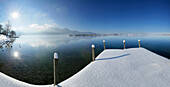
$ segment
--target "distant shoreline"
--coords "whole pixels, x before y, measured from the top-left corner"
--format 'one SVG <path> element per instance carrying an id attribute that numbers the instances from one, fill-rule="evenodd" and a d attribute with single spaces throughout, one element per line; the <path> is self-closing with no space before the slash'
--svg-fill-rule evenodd
<path id="1" fill-rule="evenodd" d="M 134 33 L 127 33 L 129 34 L 122 33 L 118 33 L 120 34 L 116 33 L 114 34 L 69 34 L 70 37 L 74 36 L 77 37 L 81 37 L 85 36 L 83 37 L 94 36 L 170 36 L 170 34 L 151 34 L 147 33 L 149 34 L 145 33 L 144 34 Z"/>
<path id="2" fill-rule="evenodd" d="M 160 33 L 162 34 L 155 34 L 145 33 L 141 34 L 137 33 L 122 33 L 108 34 L 85 34 L 81 33 L 83 34 L 21 34 L 25 36 L 26 35 L 34 35 L 32 36 L 36 35 L 34 36 L 39 35 L 64 35 L 72 37 L 90 37 L 103 36 L 170 36 L 170 34 Z M 16 35 L 20 37 L 22 35 Z M 0 35 L 4 35 L 2 34 L 0 34 Z"/>

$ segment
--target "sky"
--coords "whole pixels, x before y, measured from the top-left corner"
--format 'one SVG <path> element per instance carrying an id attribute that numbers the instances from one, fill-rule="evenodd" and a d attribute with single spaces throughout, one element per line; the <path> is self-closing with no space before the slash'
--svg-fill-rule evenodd
<path id="1" fill-rule="evenodd" d="M 0 0 L 0 24 L 4 24 L 9 20 L 12 25 L 12 29 L 16 31 L 16 32 L 33 33 L 44 31 L 55 31 L 55 27 L 57 29 L 69 28 L 68 29 L 80 31 L 87 31 L 101 33 L 170 33 L 170 1 L 166 0 Z M 14 19 L 13 15 L 14 11 L 18 13 L 18 17 Z"/>

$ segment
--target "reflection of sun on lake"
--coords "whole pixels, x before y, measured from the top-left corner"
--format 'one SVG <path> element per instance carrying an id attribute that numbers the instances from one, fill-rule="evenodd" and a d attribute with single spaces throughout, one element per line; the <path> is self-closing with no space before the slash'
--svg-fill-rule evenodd
<path id="1" fill-rule="evenodd" d="M 16 50 L 14 53 L 14 57 L 19 57 L 19 54 Z"/>

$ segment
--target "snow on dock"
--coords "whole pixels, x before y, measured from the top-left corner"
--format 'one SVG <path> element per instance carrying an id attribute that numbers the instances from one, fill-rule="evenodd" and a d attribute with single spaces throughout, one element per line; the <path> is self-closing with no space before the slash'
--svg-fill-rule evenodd
<path id="1" fill-rule="evenodd" d="M 163 57 L 149 51 L 143 48 L 133 48 L 131 49 L 120 50 L 116 49 L 109 49 L 105 50 L 95 58 L 97 59 L 93 62 L 92 62 L 79 72 L 73 76 L 57 85 L 59 86 L 57 87 L 170 87 L 170 60 Z M 0 87 L 53 87 L 53 85 L 34 85 L 23 82 L 10 77 L 0 72 Z"/>
<path id="2" fill-rule="evenodd" d="M 79 72 L 70 78 L 64 81 L 59 84 L 61 87 L 170 87 L 170 60 L 163 57 L 149 51 L 143 48 L 133 48 L 131 49 L 120 50 L 112 49 L 108 49 L 103 51 L 100 55 L 96 57 L 96 61 L 92 62 Z"/>

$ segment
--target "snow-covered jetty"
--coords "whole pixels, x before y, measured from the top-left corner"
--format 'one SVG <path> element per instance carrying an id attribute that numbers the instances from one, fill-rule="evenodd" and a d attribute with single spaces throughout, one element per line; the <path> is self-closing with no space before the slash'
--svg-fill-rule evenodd
<path id="1" fill-rule="evenodd" d="M 83 69 L 79 72 L 68 79 L 58 84 L 58 87 L 170 87 L 170 60 L 147 50 L 148 49 L 142 48 L 133 48 L 129 49 L 125 49 L 123 50 L 117 49 L 107 49 L 97 56 L 94 61 L 89 64 Z M 33 85 L 23 82 L 17 80 L 7 76 L 4 74 L 0 73 L 0 87 L 42 87 L 44 86 L 37 85 Z M 53 85 L 43 85 L 46 87 L 53 87 Z"/>
<path id="2" fill-rule="evenodd" d="M 148 49 L 140 48 L 132 48 L 130 49 L 121 50 L 115 49 L 109 49 L 105 50 L 95 58 L 97 59 L 93 62 L 92 62 L 79 72 L 70 78 L 60 83 L 59 85 L 63 87 L 170 87 L 170 60 L 147 50 Z"/>

